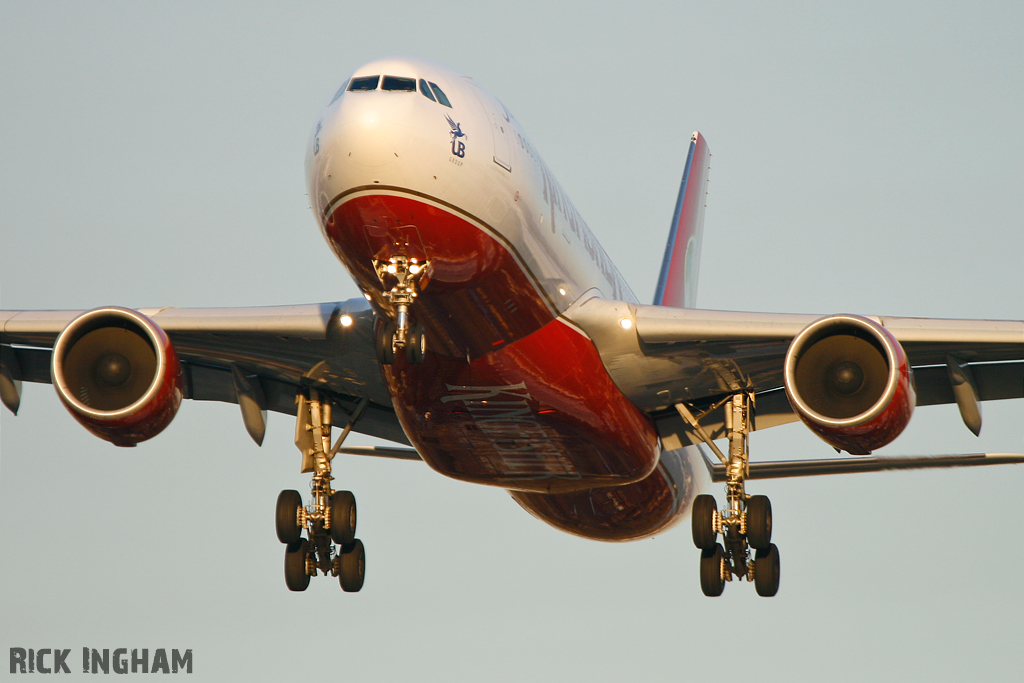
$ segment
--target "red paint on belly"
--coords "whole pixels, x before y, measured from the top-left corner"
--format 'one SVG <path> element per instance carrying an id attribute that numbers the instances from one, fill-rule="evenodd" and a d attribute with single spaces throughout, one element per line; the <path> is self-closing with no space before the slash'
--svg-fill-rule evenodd
<path id="1" fill-rule="evenodd" d="M 698 484 L 694 468 L 704 466 L 695 448 L 664 452 L 656 469 L 643 480 L 626 485 L 565 493 L 553 494 L 513 491 L 512 496 L 519 504 L 540 519 L 563 531 L 588 538 L 605 541 L 630 541 L 645 538 L 668 529 L 683 518 L 698 491 Z"/>
<path id="2" fill-rule="evenodd" d="M 433 469 L 456 479 L 523 491 L 570 492 L 643 480 L 658 464 L 659 442 L 652 422 L 626 399 L 610 379 L 592 342 L 577 329 L 555 319 L 552 305 L 512 248 L 494 231 L 472 217 L 414 196 L 356 194 L 333 209 L 324 228 L 329 242 L 366 292 L 377 293 L 382 289 L 371 262 L 397 254 L 428 259 L 432 265 L 430 281 L 415 302 L 411 315 L 427 329 L 428 353 L 422 366 L 409 365 L 401 353 L 384 371 L 402 427 L 423 458 Z M 384 308 L 383 299 L 373 299 L 379 310 Z"/>
<path id="3" fill-rule="evenodd" d="M 591 341 L 566 324 L 556 320 L 531 335 L 470 362 L 429 353 L 424 365 L 412 366 L 400 359 L 384 371 L 403 427 L 426 462 L 441 473 L 457 479 L 527 491 L 569 491 L 627 483 L 644 478 L 657 465 L 658 439 L 652 423 L 620 393 L 608 376 Z"/>

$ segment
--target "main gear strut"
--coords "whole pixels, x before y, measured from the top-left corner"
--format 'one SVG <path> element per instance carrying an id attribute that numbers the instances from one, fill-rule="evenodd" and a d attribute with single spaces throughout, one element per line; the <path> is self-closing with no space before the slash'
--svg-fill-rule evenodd
<path id="1" fill-rule="evenodd" d="M 707 494 L 698 495 L 692 506 L 692 531 L 694 544 L 702 551 L 700 570 L 701 587 L 706 596 L 718 596 L 723 592 L 725 583 L 734 579 L 753 581 L 759 595 L 767 597 L 776 595 L 779 585 L 780 568 L 778 548 L 771 542 L 772 526 L 771 504 L 767 496 L 746 494 L 744 484 L 749 472 L 749 435 L 755 398 L 751 394 L 737 393 L 714 405 L 696 417 L 684 403 L 675 404 L 678 412 L 726 466 L 726 492 L 728 507 L 719 511 L 715 497 Z M 724 422 L 729 442 L 729 456 L 725 457 L 700 423 L 700 419 L 720 407 L 724 407 Z M 720 532 L 725 546 L 716 541 Z M 751 549 L 757 552 L 751 560 Z"/>
<path id="2" fill-rule="evenodd" d="M 374 260 L 375 270 L 382 284 L 384 297 L 395 307 L 396 319 L 385 323 L 378 329 L 377 344 L 378 357 L 382 364 L 392 364 L 397 350 L 405 348 L 409 362 L 413 364 L 419 364 L 423 362 L 426 346 L 426 341 L 423 326 L 410 320 L 410 311 L 419 293 L 429 283 L 430 261 L 404 255 L 395 255 L 386 260 Z"/>
<path id="3" fill-rule="evenodd" d="M 285 557 L 285 577 L 288 588 L 294 591 L 304 591 L 318 571 L 338 577 L 343 591 L 354 592 L 362 588 L 365 572 L 365 552 L 362 542 L 355 538 L 356 520 L 356 501 L 350 491 L 334 491 L 331 486 L 331 462 L 355 423 L 359 420 L 368 403 L 364 398 L 352 414 L 338 441 L 331 446 L 332 404 L 315 389 L 309 389 L 307 393 L 298 393 L 295 443 L 302 454 L 302 473 L 312 473 L 310 504 L 303 506 L 299 492 L 292 490 L 282 491 L 278 498 L 276 510 L 276 529 L 279 540 L 287 545 Z"/>

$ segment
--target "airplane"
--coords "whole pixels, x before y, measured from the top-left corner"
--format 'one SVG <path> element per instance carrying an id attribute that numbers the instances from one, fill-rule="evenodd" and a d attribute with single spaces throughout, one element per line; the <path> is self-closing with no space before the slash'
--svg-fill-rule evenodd
<path id="1" fill-rule="evenodd" d="M 343 591 L 359 591 L 365 580 L 365 547 L 356 536 L 357 510 L 353 492 L 333 489 L 332 460 L 339 453 L 423 461 L 446 477 L 506 489 L 522 508 L 557 529 L 589 539 L 614 542 L 646 539 L 690 518 L 702 592 L 717 597 L 731 580 L 751 582 L 761 597 L 779 591 L 781 559 L 772 538 L 772 507 L 767 496 L 747 494 L 747 480 L 901 469 L 1024 463 L 1024 453 L 994 453 L 885 457 L 871 455 L 903 432 L 917 406 L 955 403 L 968 430 L 981 432 L 981 401 L 1024 398 L 1024 321 L 922 319 L 850 314 L 770 314 L 694 308 L 711 151 L 701 133 L 692 134 L 653 302 L 640 303 L 507 107 L 472 79 L 424 59 L 390 58 L 369 62 L 344 80 L 316 121 L 306 149 L 307 184 L 314 215 L 328 245 L 364 294 L 355 300 L 286 306 L 200 309 L 99 307 L 88 311 L 0 311 L 0 401 L 17 415 L 24 382 L 52 383 L 64 407 L 92 434 L 124 448 L 154 437 L 170 424 L 183 399 L 237 403 L 249 437 L 262 444 L 269 410 L 294 416 L 301 471 L 311 475 L 311 499 L 304 503 L 298 491 L 281 491 L 275 509 L 276 532 L 285 549 L 284 577 L 288 589 L 302 592 L 316 574 L 337 577 Z M 750 432 L 799 421 L 845 457 L 774 462 L 751 461 Z M 390 447 L 345 446 L 352 431 L 391 441 Z M 708 493 L 713 484 L 725 484 L 724 505 Z"/>

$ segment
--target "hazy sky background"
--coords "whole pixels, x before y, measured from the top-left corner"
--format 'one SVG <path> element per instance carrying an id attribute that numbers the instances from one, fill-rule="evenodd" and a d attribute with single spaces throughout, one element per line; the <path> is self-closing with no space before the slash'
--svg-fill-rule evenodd
<path id="1" fill-rule="evenodd" d="M 6 309 L 284 304 L 347 299 L 359 292 L 321 239 L 304 194 L 303 150 L 316 116 L 342 80 L 365 61 L 397 53 L 430 58 L 475 77 L 514 113 L 638 295 L 652 296 L 690 133 L 699 128 L 713 153 L 698 302 L 701 307 L 766 311 L 1024 319 L 1024 7 L 1018 2 L 922 3 L 445 3 L 45 3 L 0 1 L 0 306 Z M 71 670 L 80 677 L 80 648 L 193 648 L 196 680 L 296 681 L 302 675 L 361 681 L 564 681 L 695 680 L 747 671 L 759 680 L 951 681 L 1019 678 L 1024 627 L 1022 467 L 754 482 L 748 490 L 772 496 L 783 583 L 776 599 L 760 599 L 749 584 L 730 583 L 719 600 L 702 596 L 688 524 L 639 544 L 608 545 L 571 537 L 534 520 L 501 491 L 450 481 L 417 463 L 339 457 L 335 476 L 357 495 L 369 570 L 363 592 L 344 595 L 334 580 L 318 576 L 302 595 L 286 590 L 272 517 L 279 489 L 308 487 L 292 442 L 293 419 L 273 414 L 262 449 L 250 442 L 235 405 L 186 404 L 165 434 L 134 449 L 119 449 L 88 435 L 60 406 L 50 386 L 27 386 L 18 418 L 0 410 L 0 657 L 11 647 L 72 647 Z M 982 438 L 970 436 L 953 406 L 924 408 L 887 454 L 1022 450 L 1024 401 L 985 404 Z M 833 451 L 797 424 L 754 435 L 754 459 L 829 457 Z"/>

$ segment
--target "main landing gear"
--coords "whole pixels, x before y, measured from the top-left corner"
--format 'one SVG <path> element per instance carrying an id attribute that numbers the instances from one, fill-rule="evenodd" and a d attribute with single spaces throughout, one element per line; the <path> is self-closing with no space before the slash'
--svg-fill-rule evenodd
<path id="1" fill-rule="evenodd" d="M 725 424 L 730 446 L 728 459 L 723 455 L 689 409 L 682 402 L 676 405 L 679 414 L 726 465 L 726 491 L 728 506 L 720 511 L 714 497 L 706 494 L 697 496 L 692 506 L 692 535 L 695 546 L 701 550 L 700 580 L 702 590 L 706 596 L 721 596 L 726 582 L 734 579 L 753 581 L 759 596 L 772 597 L 778 592 L 780 577 L 779 549 L 772 542 L 772 511 L 769 499 L 762 495 L 747 495 L 743 484 L 749 472 L 749 449 L 750 413 L 753 397 L 746 394 L 735 394 L 725 401 Z M 723 544 L 718 542 L 718 534 L 722 535 Z"/>
<path id="2" fill-rule="evenodd" d="M 305 591 L 312 577 L 320 573 L 338 577 L 342 590 L 349 592 L 360 591 L 365 575 L 365 551 L 362 542 L 355 537 L 357 516 L 355 496 L 349 491 L 334 491 L 331 486 L 331 461 L 354 424 L 360 417 L 368 402 L 364 399 L 352 415 L 337 444 L 331 446 L 332 405 L 315 390 L 309 390 L 308 395 L 299 393 L 295 443 L 302 453 L 302 472 L 313 472 L 310 503 L 304 507 L 299 492 L 292 490 L 281 491 L 276 504 L 276 528 L 278 539 L 286 545 L 284 567 L 286 584 L 291 591 Z"/>
<path id="3" fill-rule="evenodd" d="M 376 339 L 376 348 L 378 359 L 384 365 L 392 364 L 399 349 L 405 349 L 409 364 L 422 364 L 426 349 L 426 338 L 422 324 L 410 320 L 409 314 L 416 297 L 429 281 L 429 261 L 400 255 L 374 262 L 375 269 L 384 289 L 384 295 L 395 308 L 396 319 L 379 326 Z"/>

